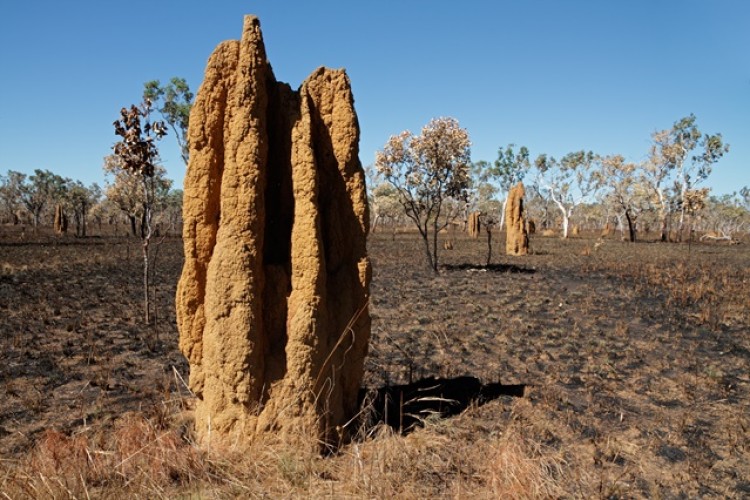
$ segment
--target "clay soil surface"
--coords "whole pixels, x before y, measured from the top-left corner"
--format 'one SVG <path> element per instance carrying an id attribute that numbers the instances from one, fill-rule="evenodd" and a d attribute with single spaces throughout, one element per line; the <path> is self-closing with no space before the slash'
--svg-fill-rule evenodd
<path id="1" fill-rule="evenodd" d="M 512 258 L 499 255 L 504 237 L 496 233 L 491 266 L 485 266 L 486 240 L 453 235 L 454 250 L 441 250 L 441 272 L 435 276 L 424 267 L 421 242 L 414 233 L 373 233 L 369 245 L 374 271 L 372 291 L 373 334 L 364 383 L 370 388 L 413 382 L 429 377 L 452 378 L 469 375 L 487 382 L 526 385 L 523 397 L 506 396 L 470 406 L 463 414 L 439 424 L 449 438 L 445 446 L 471 446 L 504 433 L 511 426 L 523 439 L 535 443 L 538 457 L 556 457 L 561 491 L 569 497 L 750 497 L 750 245 L 629 243 L 592 236 L 566 240 L 531 236 L 532 256 Z M 188 378 L 188 366 L 178 351 L 173 298 L 182 263 L 182 240 L 167 237 L 157 248 L 156 326 L 143 327 L 140 248 L 138 239 L 109 235 L 77 239 L 0 227 L 0 456 L 7 462 L 23 459 L 48 428 L 68 434 L 105 432 L 125 412 L 138 411 L 151 418 L 163 418 L 190 397 L 181 381 Z"/>

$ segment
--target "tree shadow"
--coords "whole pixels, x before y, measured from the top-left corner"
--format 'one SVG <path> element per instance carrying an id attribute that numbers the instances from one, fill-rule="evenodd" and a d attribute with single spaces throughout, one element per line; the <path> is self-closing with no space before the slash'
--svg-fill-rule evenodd
<path id="1" fill-rule="evenodd" d="M 442 270 L 451 271 L 473 271 L 499 273 L 508 273 L 531 274 L 536 273 L 536 269 L 519 266 L 512 264 L 497 264 L 481 265 L 464 263 L 462 264 L 444 264 L 440 266 Z"/>
<path id="2" fill-rule="evenodd" d="M 472 404 L 479 406 L 504 396 L 513 397 L 523 397 L 526 391 L 527 384 L 508 384 L 495 383 L 483 384 L 478 378 L 471 376 L 462 376 L 453 378 L 443 379 L 432 377 L 425 378 L 409 384 L 384 386 L 377 389 L 368 391 L 364 389 L 360 391 L 360 403 L 363 410 L 362 423 L 369 425 L 384 423 L 403 435 L 409 434 L 417 428 L 423 426 L 425 418 L 436 416 L 442 418 L 456 416 Z"/>

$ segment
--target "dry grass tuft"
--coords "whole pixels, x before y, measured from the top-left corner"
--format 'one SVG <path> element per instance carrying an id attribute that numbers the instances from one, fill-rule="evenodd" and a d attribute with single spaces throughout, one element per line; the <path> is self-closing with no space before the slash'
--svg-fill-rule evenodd
<path id="1" fill-rule="evenodd" d="M 746 324 L 750 319 L 750 287 L 750 268 L 733 268 L 720 262 L 658 259 L 635 267 L 627 262 L 608 262 L 607 267 L 623 279 L 633 282 L 637 288 L 649 295 L 662 301 L 666 310 L 671 311 L 690 322 L 705 325 L 715 330 L 723 324 Z"/>
<path id="2" fill-rule="evenodd" d="M 155 427 L 151 421 L 138 414 L 131 413 L 124 416 L 109 433 L 99 435 L 82 433 L 71 437 L 54 430 L 46 431 L 28 457 L 6 467 L 1 489 L 12 498 L 86 498 L 105 495 L 116 498 L 143 495 L 161 497 L 166 488 L 185 486 L 197 479 L 206 480 L 206 475 L 199 451 L 174 430 Z"/>
<path id="3" fill-rule="evenodd" d="M 489 467 L 489 490 L 497 498 L 558 498 L 565 495 L 565 491 L 561 486 L 561 480 L 564 476 L 564 462 L 559 457 L 543 451 L 539 444 L 523 438 L 512 433 L 507 433 L 493 447 Z"/>
<path id="4" fill-rule="evenodd" d="M 28 458 L 4 465 L 0 489 L 11 498 L 167 498 L 184 495 L 217 498 L 266 496 L 292 498 L 322 497 L 419 498 L 434 496 L 463 496 L 477 498 L 524 498 L 557 497 L 565 491 L 559 486 L 565 472 L 555 452 L 547 452 L 511 429 L 488 436 L 476 432 L 470 417 L 445 420 L 427 418 L 424 427 L 405 437 L 382 425 L 366 430 L 369 438 L 346 445 L 338 454 L 327 457 L 293 448 L 272 438 L 253 442 L 248 449 L 214 450 L 209 453 L 196 447 L 185 433 L 158 427 L 141 415 L 127 414 L 106 434 L 68 436 L 58 431 L 47 431 Z"/>

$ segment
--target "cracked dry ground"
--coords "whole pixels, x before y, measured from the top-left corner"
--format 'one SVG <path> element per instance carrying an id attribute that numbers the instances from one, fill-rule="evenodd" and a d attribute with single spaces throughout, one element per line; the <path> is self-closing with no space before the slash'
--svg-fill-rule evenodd
<path id="1" fill-rule="evenodd" d="M 374 271 L 372 294 L 373 334 L 364 383 L 371 387 L 429 377 L 477 376 L 486 382 L 529 385 L 524 399 L 501 398 L 469 411 L 456 421 L 475 442 L 509 428 L 540 445 L 540 453 L 558 457 L 565 473 L 565 487 L 571 496 L 647 497 L 676 496 L 744 497 L 750 494 L 750 254 L 748 244 L 734 246 L 603 242 L 532 237 L 533 256 L 511 258 L 497 254 L 503 238 L 496 235 L 493 266 L 485 269 L 486 242 L 456 236 L 453 250 L 441 250 L 442 271 L 436 276 L 424 269 L 421 243 L 415 234 L 375 233 L 369 245 Z M 80 239 L 25 236 L 4 228 L 0 240 L 0 347 L 5 361 L 0 365 L 0 455 L 13 459 L 25 454 L 44 429 L 55 428 L 68 432 L 105 432 L 116 418 L 129 410 L 160 416 L 186 396 L 178 375 L 187 376 L 187 366 L 177 349 L 173 292 L 182 264 L 181 240 L 168 239 L 161 245 L 157 263 L 160 320 L 156 329 L 145 330 L 141 323 L 140 262 L 136 240 L 114 237 Z"/>

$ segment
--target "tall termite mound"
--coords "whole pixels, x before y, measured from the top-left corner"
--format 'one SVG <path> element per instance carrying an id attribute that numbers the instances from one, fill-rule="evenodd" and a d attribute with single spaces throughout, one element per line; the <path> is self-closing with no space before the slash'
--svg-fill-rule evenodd
<path id="1" fill-rule="evenodd" d="M 528 252 L 528 235 L 525 222 L 523 203 L 523 199 L 525 192 L 522 182 L 510 189 L 508 196 L 505 215 L 506 227 L 506 254 L 511 255 L 526 255 Z"/>
<path id="2" fill-rule="evenodd" d="M 480 218 L 480 212 L 471 212 L 468 217 L 468 222 L 467 227 L 469 236 L 475 239 L 479 237 L 481 227 Z"/>
<path id="3" fill-rule="evenodd" d="M 246 16 L 241 40 L 223 42 L 212 53 L 189 120 L 190 161 L 184 184 L 184 238 L 185 262 L 177 293 L 177 313 L 181 350 L 190 362 L 190 386 L 197 396 L 196 429 L 199 439 L 242 444 L 261 432 L 275 432 L 282 440 L 333 443 L 347 433 L 345 426 L 357 412 L 357 400 L 370 333 L 368 305 L 371 268 L 365 251 L 369 219 L 364 173 L 358 157 L 359 128 L 349 79 L 343 70 L 316 69 L 297 91 L 276 80 L 266 57 L 258 18 Z"/>

